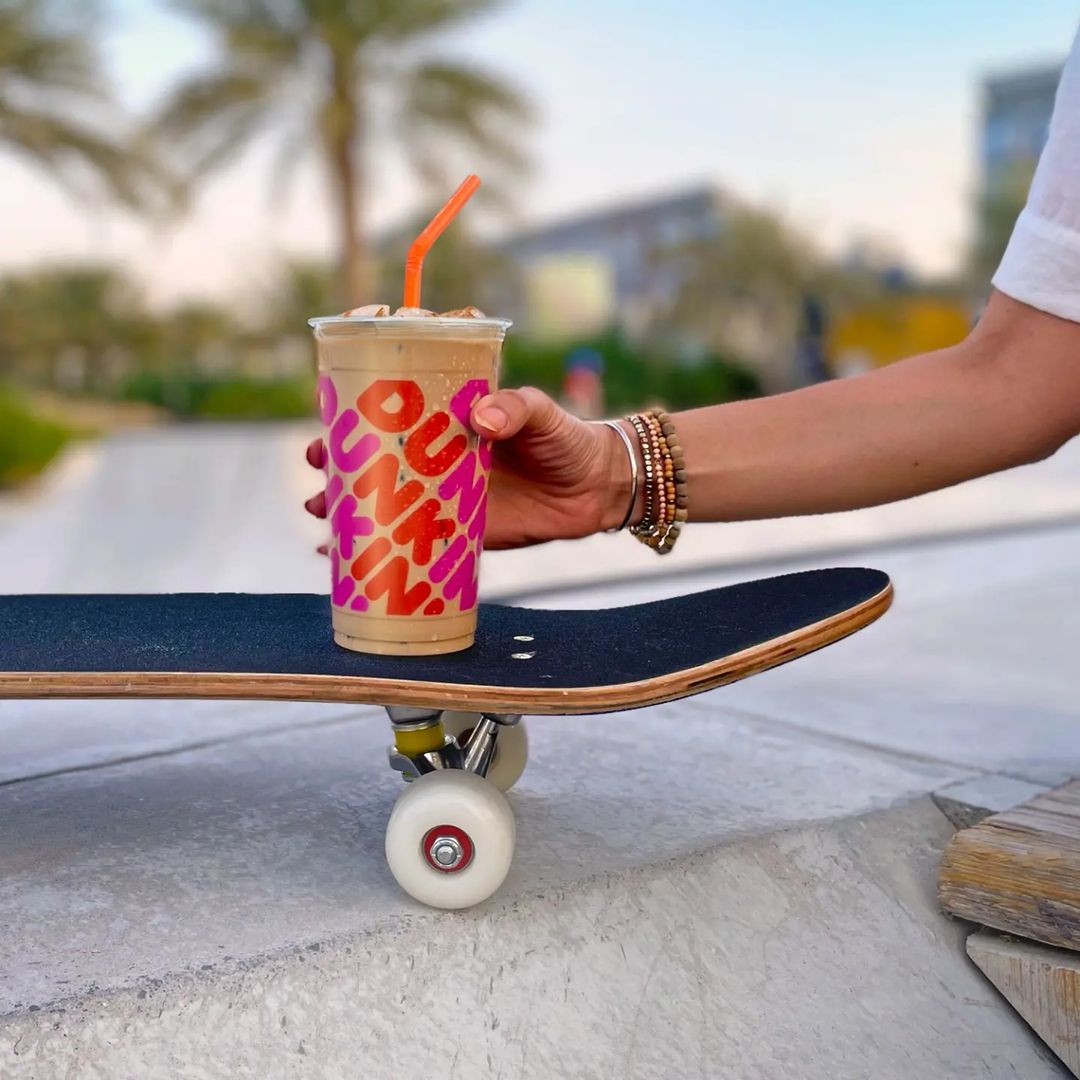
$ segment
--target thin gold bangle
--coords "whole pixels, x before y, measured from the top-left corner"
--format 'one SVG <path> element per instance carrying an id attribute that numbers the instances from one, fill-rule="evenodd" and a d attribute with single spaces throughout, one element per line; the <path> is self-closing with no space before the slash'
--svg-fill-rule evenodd
<path id="1" fill-rule="evenodd" d="M 606 420 L 600 422 L 611 428 L 618 434 L 626 449 L 631 467 L 631 494 L 626 514 L 621 524 L 616 528 L 604 530 L 609 533 L 615 533 L 624 530 L 630 522 L 636 505 L 639 487 L 639 473 L 637 457 L 629 437 L 626 432 L 616 421 Z"/>

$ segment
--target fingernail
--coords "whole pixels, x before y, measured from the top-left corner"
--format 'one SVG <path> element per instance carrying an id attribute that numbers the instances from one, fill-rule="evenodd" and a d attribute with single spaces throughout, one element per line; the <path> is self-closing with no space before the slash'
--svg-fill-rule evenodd
<path id="1" fill-rule="evenodd" d="M 483 406 L 474 415 L 475 422 L 492 433 L 498 433 L 506 427 L 509 419 L 507 414 L 500 408 L 496 406 Z"/>

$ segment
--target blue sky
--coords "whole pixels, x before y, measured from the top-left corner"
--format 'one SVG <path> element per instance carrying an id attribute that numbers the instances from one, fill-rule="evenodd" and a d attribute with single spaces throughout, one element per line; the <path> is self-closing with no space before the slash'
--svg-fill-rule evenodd
<path id="1" fill-rule="evenodd" d="M 955 266 L 967 234 L 974 176 L 979 79 L 985 72 L 1059 58 L 1067 52 L 1080 14 L 1073 0 L 908 0 L 900 5 L 851 0 L 686 0 L 633 4 L 625 0 L 518 0 L 447 38 L 442 50 L 482 61 L 510 77 L 537 101 L 540 118 L 531 143 L 537 169 L 520 197 L 524 220 L 544 219 L 618 198 L 644 196 L 705 179 L 778 209 L 833 251 L 857 238 L 872 239 L 929 271 Z M 261 283 L 278 254 L 328 251 L 333 240 L 320 175 L 312 164 L 301 169 L 290 200 L 275 203 L 263 196 L 272 150 L 262 146 L 205 188 L 190 218 L 168 231 L 155 231 L 117 215 L 73 207 L 49 184 L 8 157 L 0 156 L 2 267 L 98 253 L 124 260 L 142 275 L 153 298 L 212 293 L 240 296 Z M 212 47 L 199 28 L 151 0 L 114 0 L 105 56 L 115 85 L 133 112 L 148 109 L 177 74 L 203 63 Z M 409 208 L 415 191 L 392 155 L 379 154 L 371 205 L 375 224 L 390 222 Z"/>

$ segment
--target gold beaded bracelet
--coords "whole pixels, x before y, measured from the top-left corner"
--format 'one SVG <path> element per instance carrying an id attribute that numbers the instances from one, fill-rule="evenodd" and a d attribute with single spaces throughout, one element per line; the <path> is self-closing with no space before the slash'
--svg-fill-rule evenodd
<path id="1" fill-rule="evenodd" d="M 660 410 L 650 411 L 628 417 L 641 446 L 645 478 L 645 508 L 642 520 L 629 530 L 637 539 L 661 554 L 669 553 L 673 548 L 688 517 L 687 475 L 682 447 L 678 442 L 674 424 L 669 414 Z"/>

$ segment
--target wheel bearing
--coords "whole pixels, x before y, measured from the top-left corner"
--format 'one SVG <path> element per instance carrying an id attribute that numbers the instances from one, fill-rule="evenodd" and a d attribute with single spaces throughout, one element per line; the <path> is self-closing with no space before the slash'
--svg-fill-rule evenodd
<path id="1" fill-rule="evenodd" d="M 434 826 L 425 834 L 421 846 L 422 853 L 429 866 L 441 873 L 455 873 L 464 869 L 471 863 L 474 853 L 474 846 L 472 840 L 464 830 L 449 824 Z"/>

